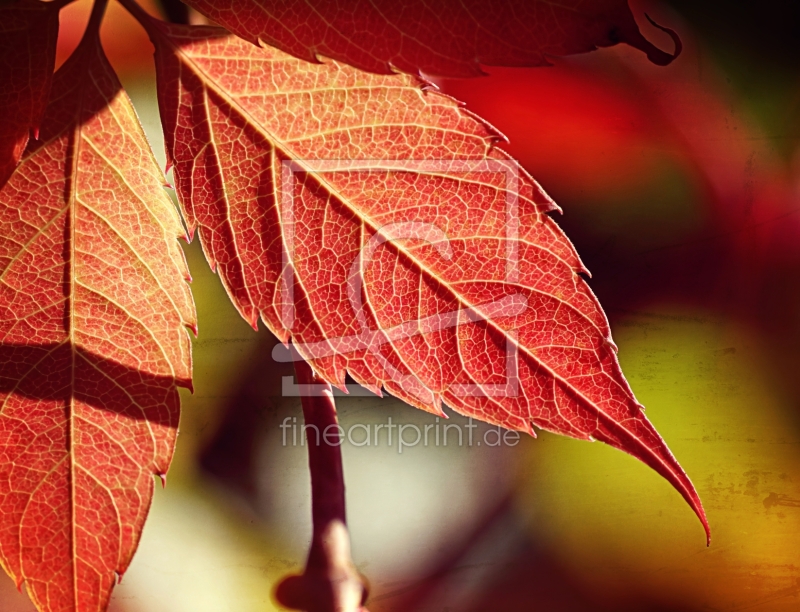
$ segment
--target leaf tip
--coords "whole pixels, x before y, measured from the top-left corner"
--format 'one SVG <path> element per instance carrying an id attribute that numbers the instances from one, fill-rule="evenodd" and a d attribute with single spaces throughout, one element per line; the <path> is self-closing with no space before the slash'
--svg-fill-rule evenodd
<path id="1" fill-rule="evenodd" d="M 421 90 L 426 93 L 430 92 L 441 93 L 441 89 L 436 83 L 429 79 L 421 75 L 417 77 L 422 83 Z M 459 102 L 460 105 L 464 103 Z"/>
<path id="2" fill-rule="evenodd" d="M 545 199 L 536 203 L 539 205 L 539 209 L 542 214 L 547 215 L 551 213 L 556 213 L 560 215 L 564 215 L 563 209 L 548 195 L 545 192 L 541 191 L 541 195 L 545 195 Z"/>
<path id="3" fill-rule="evenodd" d="M 183 238 L 189 245 L 193 241 L 197 227 L 196 223 L 186 223 L 186 233 Z M 213 267 L 212 270 L 213 272 Z"/>
<path id="4" fill-rule="evenodd" d="M 709 523 L 702 503 L 695 489 L 692 486 L 688 496 L 684 495 L 685 498 L 701 523 L 706 537 L 706 546 L 710 548 L 711 540 L 711 532 Z"/>
<path id="5" fill-rule="evenodd" d="M 175 381 L 175 385 L 187 389 L 191 394 L 195 394 L 194 393 L 193 381 L 189 378 L 176 378 Z"/>
<path id="6" fill-rule="evenodd" d="M 638 414 L 632 416 L 627 427 L 608 422 L 605 427 L 594 432 L 597 439 L 632 455 L 653 469 L 670 483 L 683 498 L 701 522 L 706 534 L 707 545 L 710 545 L 710 529 L 706 514 L 696 489 L 686 473 L 641 409 L 642 405 L 634 401 L 632 404 L 639 409 Z M 629 423 L 637 423 L 636 427 L 631 428 Z"/>
<path id="7" fill-rule="evenodd" d="M 605 347 L 611 351 L 616 355 L 619 351 L 618 347 L 610 335 L 602 339 Z M 643 405 L 637 403 L 640 409 L 644 409 Z"/>

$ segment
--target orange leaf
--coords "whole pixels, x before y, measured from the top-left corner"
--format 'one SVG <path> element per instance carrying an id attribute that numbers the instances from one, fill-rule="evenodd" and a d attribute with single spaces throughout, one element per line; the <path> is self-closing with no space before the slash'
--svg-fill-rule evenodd
<path id="1" fill-rule="evenodd" d="M 547 56 L 560 56 L 586 52 L 620 43 L 626 43 L 645 52 L 653 63 L 666 66 L 681 52 L 676 34 L 668 31 L 677 44 L 674 56 L 663 52 L 646 40 L 639 30 L 626 0 L 568 0 L 555 3 L 548 0 L 352 0 L 343 3 L 324 0 L 186 0 L 188 4 L 239 36 L 255 44 L 262 42 L 312 62 L 323 56 L 346 62 L 360 69 L 378 73 L 390 73 L 392 67 L 404 72 L 460 77 L 481 75 L 480 65 L 525 66 L 548 65 Z"/>
<path id="2" fill-rule="evenodd" d="M 184 326 L 194 326 L 194 310 L 187 284 L 188 272 L 176 238 L 183 233 L 177 212 L 163 190 L 164 181 L 130 103 L 103 54 L 96 36 L 89 35 L 56 75 L 39 142 L 33 144 L 0 194 L 0 493 L 0 555 L 4 567 L 20 584 L 26 580 L 29 593 L 41 611 L 104 611 L 117 574 L 127 570 L 152 498 L 154 474 L 165 474 L 173 452 L 179 409 L 178 386 L 190 386 L 190 342 Z"/>
<path id="3" fill-rule="evenodd" d="M 20 160 L 32 129 L 37 130 L 44 111 L 54 69 L 56 44 L 58 33 L 58 20 L 59 2 L 46 3 L 35 0 L 18 0 L 7 4 L 0 5 L 0 188 L 4 184 Z"/>
<path id="4" fill-rule="evenodd" d="M 606 318 L 580 273 L 585 271 L 572 246 L 547 213 L 557 208 L 541 188 L 493 143 L 500 137 L 492 128 L 412 76 L 368 74 L 330 60 L 314 65 L 269 48 L 259 49 L 216 28 L 173 27 L 142 16 L 156 47 L 159 95 L 169 159 L 174 166 L 177 193 L 191 231 L 198 227 L 204 250 L 243 317 L 255 327 L 259 316 L 284 343 L 290 340 L 325 380 L 342 387 L 346 373 L 378 394 L 381 388 L 417 407 L 440 414 L 442 401 L 461 413 L 512 429 L 533 432 L 531 425 L 581 439 L 599 439 L 636 456 L 670 481 L 706 523 L 701 504 L 691 483 L 643 413 L 620 370 Z"/>

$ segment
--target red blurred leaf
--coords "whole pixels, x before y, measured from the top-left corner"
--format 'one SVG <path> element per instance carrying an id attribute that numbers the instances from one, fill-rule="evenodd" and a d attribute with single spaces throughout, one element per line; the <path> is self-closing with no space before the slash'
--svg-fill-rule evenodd
<path id="1" fill-rule="evenodd" d="M 204 250 L 243 317 L 255 327 L 259 315 L 284 343 L 290 340 L 326 381 L 343 387 L 346 372 L 377 394 L 383 388 L 410 404 L 440 415 L 443 401 L 461 413 L 516 430 L 533 432 L 531 425 L 577 438 L 602 440 L 641 459 L 669 480 L 707 524 L 695 489 L 644 415 L 620 371 L 606 318 L 580 273 L 585 271 L 569 241 L 546 213 L 557 208 L 538 185 L 494 145 L 499 136 L 492 128 L 412 76 L 368 74 L 331 61 L 311 65 L 269 48 L 261 50 L 217 29 L 170 26 L 141 15 L 155 45 L 161 110 L 170 162 L 174 166 L 177 192 L 191 231 L 198 227 Z"/>
<path id="2" fill-rule="evenodd" d="M 30 595 L 41 611 L 104 611 L 117 574 L 127 570 L 152 498 L 154 474 L 165 474 L 173 451 L 179 408 L 178 386 L 190 386 L 190 343 L 184 325 L 194 326 L 194 310 L 186 281 L 188 272 L 176 238 L 183 234 L 178 215 L 163 189 L 163 180 L 132 107 L 101 51 L 95 29 L 56 75 L 39 142 L 30 146 L 20 165 L 0 194 L 0 473 L 0 555 L 4 567 L 19 584 L 26 580 Z"/>
<path id="3" fill-rule="evenodd" d="M 636 189 L 653 181 L 662 169 L 664 158 L 662 150 L 670 143 L 669 135 L 650 105 L 643 103 L 637 95 L 640 91 L 601 72 L 603 67 L 614 66 L 614 54 L 610 53 L 590 69 L 569 61 L 563 61 L 553 70 L 497 68 L 485 79 L 449 79 L 442 83 L 443 90 L 466 103 L 468 108 L 491 121 L 512 139 L 504 148 L 527 168 L 531 168 L 545 186 L 557 185 L 560 192 L 582 202 L 600 193 L 618 195 L 620 191 Z"/>
<path id="4" fill-rule="evenodd" d="M 271 45 L 307 61 L 317 61 L 318 56 L 332 58 L 375 73 L 390 73 L 393 68 L 413 74 L 420 72 L 442 76 L 475 76 L 481 74 L 480 65 L 531 66 L 548 64 L 547 56 L 560 56 L 591 51 L 597 48 L 626 43 L 645 52 L 653 63 L 666 66 L 680 52 L 678 37 L 670 32 L 677 45 L 674 56 L 659 50 L 643 37 L 625 0 L 570 1 L 557 3 L 543 0 L 364 0 L 347 2 L 284 0 L 187 0 L 188 4 L 250 42 Z"/>
<path id="5" fill-rule="evenodd" d="M 54 67 L 57 36 L 59 3 L 46 3 L 35 0 L 18 0 L 14 2 L 0 4 L 0 188 L 16 168 L 28 141 L 31 130 L 37 130 L 45 107 Z"/>

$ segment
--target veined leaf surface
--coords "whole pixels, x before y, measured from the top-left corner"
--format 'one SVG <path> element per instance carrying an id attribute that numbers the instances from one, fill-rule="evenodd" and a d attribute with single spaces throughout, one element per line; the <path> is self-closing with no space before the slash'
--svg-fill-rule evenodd
<path id="1" fill-rule="evenodd" d="M 152 496 L 155 474 L 165 474 L 173 452 L 179 409 L 178 386 L 190 386 L 190 341 L 185 326 L 194 326 L 194 310 L 187 284 L 188 272 L 176 238 L 183 234 L 178 214 L 163 189 L 164 181 L 129 101 L 105 59 L 96 36 L 89 36 L 54 78 L 52 95 L 41 129 L 41 140 L 32 144 L 0 195 L 0 560 L 19 585 L 24 581 L 33 600 L 41 611 L 98 612 L 105 609 L 116 575 L 124 573 L 136 548 Z"/>
<path id="2" fill-rule="evenodd" d="M 45 107 L 54 69 L 58 26 L 58 3 L 47 3 L 36 0 L 18 0 L 0 4 L 0 188 L 4 184 L 19 162 L 28 141 L 30 131 L 38 128 Z"/>
<path id="3" fill-rule="evenodd" d="M 174 168 L 177 193 L 191 231 L 198 227 L 205 252 L 243 317 L 255 327 L 259 316 L 284 343 L 289 341 L 327 381 L 342 387 L 346 372 L 375 393 L 383 389 L 419 408 L 440 414 L 442 401 L 463 414 L 513 429 L 532 432 L 531 425 L 581 439 L 598 439 L 638 457 L 668 479 L 691 505 L 706 526 L 701 504 L 691 483 L 643 413 L 620 370 L 605 316 L 580 274 L 585 271 L 572 246 L 548 214 L 557 207 L 529 176 L 492 144 L 500 137 L 492 128 L 413 76 L 368 74 L 330 60 L 315 65 L 274 50 L 257 48 L 216 28 L 172 26 L 145 19 L 156 49 L 160 102 L 169 159 Z"/>
<path id="4" fill-rule="evenodd" d="M 657 64 L 667 64 L 675 57 L 658 49 L 641 34 L 626 0 L 569 0 L 558 2 L 538 0 L 187 0 L 187 3 L 239 36 L 256 44 L 262 42 L 309 61 L 316 61 L 318 56 L 332 58 L 371 72 L 390 73 L 391 67 L 415 75 L 421 70 L 427 74 L 443 76 L 475 76 L 481 74 L 481 65 L 532 66 L 548 64 L 547 56 L 560 56 L 586 52 L 624 42 L 643 51 Z"/>

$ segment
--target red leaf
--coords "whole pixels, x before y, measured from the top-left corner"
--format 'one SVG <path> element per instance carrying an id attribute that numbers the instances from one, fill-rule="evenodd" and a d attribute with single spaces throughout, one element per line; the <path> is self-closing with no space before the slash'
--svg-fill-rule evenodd
<path id="1" fill-rule="evenodd" d="M 423 73 L 444 76 L 476 76 L 481 74 L 480 65 L 533 66 L 548 64 L 547 56 L 560 56 L 591 51 L 623 42 L 644 51 L 655 64 L 666 65 L 679 55 L 680 45 L 677 36 L 670 32 L 676 43 L 676 53 L 670 55 L 658 49 L 643 37 L 625 0 L 572 0 L 556 3 L 545 0 L 352 0 L 347 2 L 284 0 L 187 0 L 187 3 L 239 36 L 256 44 L 262 43 L 276 47 L 302 59 L 317 61 L 318 56 L 327 57 L 376 73 L 390 73 L 392 68 L 412 74 Z"/>
<path id="2" fill-rule="evenodd" d="M 184 325 L 194 326 L 194 310 L 186 281 L 188 274 L 177 237 L 183 233 L 178 215 L 163 189 L 163 179 L 131 105 L 106 60 L 96 37 L 89 36 L 54 78 L 52 97 L 43 121 L 41 141 L 33 144 L 0 194 L 0 502 L 0 555 L 4 567 L 20 584 L 26 580 L 29 593 L 41 611 L 104 611 L 116 574 L 124 573 L 136 548 L 153 493 L 153 474 L 165 474 L 173 452 L 179 408 L 178 386 L 190 386 L 190 343 Z"/>
<path id="3" fill-rule="evenodd" d="M 334 62 L 310 64 L 269 48 L 259 49 L 216 29 L 169 26 L 143 16 L 156 49 L 160 104 L 169 158 L 174 166 L 177 192 L 191 230 L 198 227 L 204 250 L 243 317 L 255 327 L 259 315 L 284 343 L 290 339 L 325 380 L 342 387 L 346 373 L 378 394 L 381 388 L 417 407 L 440 414 L 442 401 L 464 414 L 512 429 L 533 432 L 531 425 L 581 439 L 599 439 L 636 456 L 668 479 L 707 524 L 694 487 L 644 415 L 619 369 L 606 318 L 580 274 L 584 269 L 569 241 L 546 213 L 557 208 L 538 185 L 493 144 L 499 135 L 448 97 L 427 89 L 413 76 L 368 74 Z"/>
<path id="4" fill-rule="evenodd" d="M 5 183 L 18 164 L 28 141 L 31 130 L 37 130 L 44 111 L 54 69 L 56 44 L 58 32 L 58 3 L 46 3 L 35 0 L 18 0 L 7 4 L 0 5 L 0 188 Z"/>

